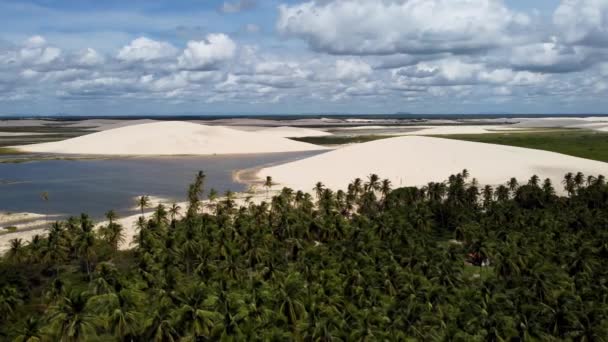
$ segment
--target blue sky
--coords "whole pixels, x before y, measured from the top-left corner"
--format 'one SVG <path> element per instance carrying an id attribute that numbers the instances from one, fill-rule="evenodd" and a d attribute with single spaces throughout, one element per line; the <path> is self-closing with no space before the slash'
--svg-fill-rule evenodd
<path id="1" fill-rule="evenodd" d="M 0 115 L 65 113 L 73 115 L 271 113 L 381 113 L 404 112 L 427 113 L 594 113 L 607 112 L 608 72 L 608 0 L 525 1 L 521 0 L 328 0 L 292 1 L 268 0 L 101 1 L 83 0 L 1 0 L 0 5 Z"/>

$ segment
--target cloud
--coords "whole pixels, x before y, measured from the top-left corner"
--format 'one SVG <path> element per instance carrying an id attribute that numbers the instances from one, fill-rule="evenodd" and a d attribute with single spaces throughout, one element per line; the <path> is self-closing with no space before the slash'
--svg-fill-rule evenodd
<path id="1" fill-rule="evenodd" d="M 177 49 L 169 43 L 156 41 L 145 37 L 141 37 L 134 40 L 128 45 L 121 48 L 117 55 L 118 59 L 129 62 L 145 62 L 165 59 L 173 57 L 177 54 Z"/>
<path id="2" fill-rule="evenodd" d="M 83 50 L 76 54 L 75 59 L 75 63 L 80 66 L 86 67 L 90 67 L 100 65 L 105 62 L 105 58 L 101 55 L 95 50 L 91 48 L 87 48 Z"/>
<path id="3" fill-rule="evenodd" d="M 236 45 L 234 41 L 224 34 L 209 34 L 204 41 L 190 41 L 185 49 L 178 59 L 178 64 L 179 68 L 184 69 L 197 70 L 212 69 L 216 68 L 218 64 L 230 59 L 235 55 Z"/>
<path id="4" fill-rule="evenodd" d="M 530 25 L 530 19 L 527 15 L 510 10 L 499 0 L 390 0 L 378 1 L 356 0 L 343 0 L 339 1 L 311 1 L 290 6 L 282 4 L 279 8 L 278 31 L 285 36 L 305 39 L 313 50 L 334 54 L 368 55 L 411 54 L 429 54 L 446 52 L 455 53 L 472 53 L 500 46 L 509 45 L 523 38 L 524 29 Z"/>
<path id="5" fill-rule="evenodd" d="M 346 60 L 338 59 L 335 64 L 336 72 L 336 78 L 340 80 L 358 80 L 366 77 L 372 75 L 372 69 L 370 65 L 363 61 L 354 59 Z"/>
<path id="6" fill-rule="evenodd" d="M 255 0 L 239 0 L 237 1 L 232 1 L 234 2 L 226 1 L 224 2 L 220 8 L 220 12 L 225 13 L 235 13 L 248 10 L 254 9 L 257 5 Z"/>
<path id="7" fill-rule="evenodd" d="M 556 41 L 551 42 L 537 43 L 515 47 L 511 52 L 510 62 L 512 67 L 519 70 L 525 70 L 549 73 L 557 73 L 574 72 L 584 70 L 590 67 L 594 64 L 593 57 L 594 52 L 583 47 L 571 46 L 561 44 Z"/>
<path id="8" fill-rule="evenodd" d="M 604 0 L 562 0 L 560 4 L 554 13 L 553 17 L 553 21 L 566 43 L 602 47 L 608 47 L 608 1 Z"/>

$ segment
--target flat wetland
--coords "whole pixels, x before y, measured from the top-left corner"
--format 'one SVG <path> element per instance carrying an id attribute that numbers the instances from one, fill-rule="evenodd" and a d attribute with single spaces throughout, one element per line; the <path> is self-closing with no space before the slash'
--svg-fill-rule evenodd
<path id="1" fill-rule="evenodd" d="M 461 135 L 454 135 L 436 136 L 442 138 L 462 140 L 485 143 L 514 146 L 528 148 L 543 150 L 599 161 L 608 162 L 608 133 L 586 130 L 581 130 L 569 129 L 565 130 L 532 132 L 497 133 L 478 135 L 465 134 Z"/>

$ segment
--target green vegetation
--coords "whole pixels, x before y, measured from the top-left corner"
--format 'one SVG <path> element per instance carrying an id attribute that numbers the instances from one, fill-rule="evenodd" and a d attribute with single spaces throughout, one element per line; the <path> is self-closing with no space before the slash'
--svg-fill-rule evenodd
<path id="1" fill-rule="evenodd" d="M 355 179 L 345 191 L 334 192 L 317 182 L 312 195 L 285 188 L 266 202 L 237 207 L 231 192 L 221 199 L 202 203 L 205 174 L 200 172 L 188 190 L 189 204 L 181 218 L 177 206 L 168 209 L 160 204 L 148 220 L 141 216 L 132 251 L 118 251 L 126 236 L 113 211 L 107 213 L 108 225 L 96 231 L 87 215 L 51 224 L 45 237 L 35 236 L 29 244 L 15 238 L 0 263 L 0 339 L 20 341 L 480 341 L 605 341 L 608 334 L 608 229 L 608 187 L 603 177 L 566 174 L 563 184 L 569 196 L 557 197 L 552 184 L 535 176 L 525 183 L 512 178 L 504 186 L 480 188 L 465 170 L 444 182 L 392 190 L 390 182 L 371 174 L 367 181 Z M 143 196 L 138 202 L 143 212 L 147 202 Z"/>
<path id="2" fill-rule="evenodd" d="M 544 150 L 561 153 L 578 157 L 608 162 L 608 133 L 590 131 L 586 130 L 562 130 L 553 132 L 507 133 L 498 133 L 478 135 L 454 135 L 436 136 L 443 138 L 463 140 L 477 142 L 497 144 L 514 146 Z"/>
<path id="3" fill-rule="evenodd" d="M 2 228 L 5 230 L 3 231 L 8 233 L 17 231 L 17 227 L 13 226 L 7 226 Z M 0 231 L 0 234 L 4 232 Z"/>
<path id="4" fill-rule="evenodd" d="M 21 152 L 13 148 L 1 147 L 0 148 L 0 155 L 12 155 L 23 154 L 23 152 Z"/>
<path id="5" fill-rule="evenodd" d="M 354 143 L 363 143 L 383 139 L 395 137 L 390 135 L 363 135 L 341 136 L 334 135 L 334 136 L 307 137 L 295 138 L 289 138 L 296 141 L 309 143 L 319 145 L 338 145 Z"/>

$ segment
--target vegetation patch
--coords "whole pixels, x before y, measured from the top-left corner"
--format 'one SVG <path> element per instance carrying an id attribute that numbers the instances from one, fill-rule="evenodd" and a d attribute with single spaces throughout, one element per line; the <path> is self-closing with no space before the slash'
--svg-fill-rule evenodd
<path id="1" fill-rule="evenodd" d="M 554 185 L 535 176 L 527 180 L 510 179 L 504 186 L 480 188 L 465 170 L 442 183 L 395 189 L 376 175 L 354 180 L 345 191 L 333 191 L 318 182 L 313 195 L 286 189 L 264 202 L 237 208 L 232 192 L 204 204 L 204 174 L 200 172 L 189 189 L 186 208 L 158 206 L 147 219 L 142 215 L 149 202 L 143 195 L 138 203 L 142 214 L 131 251 L 119 251 L 118 246 L 125 241 L 125 232 L 113 211 L 107 212 L 107 224 L 96 231 L 87 214 L 48 226 L 46 236 L 34 236 L 30 242 L 14 238 L 6 255 L 0 258 L 0 338 L 9 341 L 604 341 L 608 335 L 607 270 L 608 244 L 608 187 L 604 177 L 567 174 L 562 181 L 569 196 L 556 196 Z"/>
<path id="2" fill-rule="evenodd" d="M 505 133 L 497 133 L 477 135 L 444 135 L 435 137 L 470 141 L 513 146 L 543 150 L 560 153 L 583 158 L 601 161 L 608 162 L 608 133 L 584 130 L 562 130 L 555 132 Z"/>
<path id="3" fill-rule="evenodd" d="M 24 154 L 24 152 L 22 152 L 16 149 L 12 148 L 4 147 L 0 147 L 0 155 L 13 155 Z"/>
<path id="4" fill-rule="evenodd" d="M 357 143 L 363 143 L 383 139 L 391 138 L 396 137 L 391 135 L 364 135 L 342 136 L 332 136 L 308 137 L 293 138 L 289 138 L 296 141 L 309 143 L 319 145 L 339 145 Z"/>

